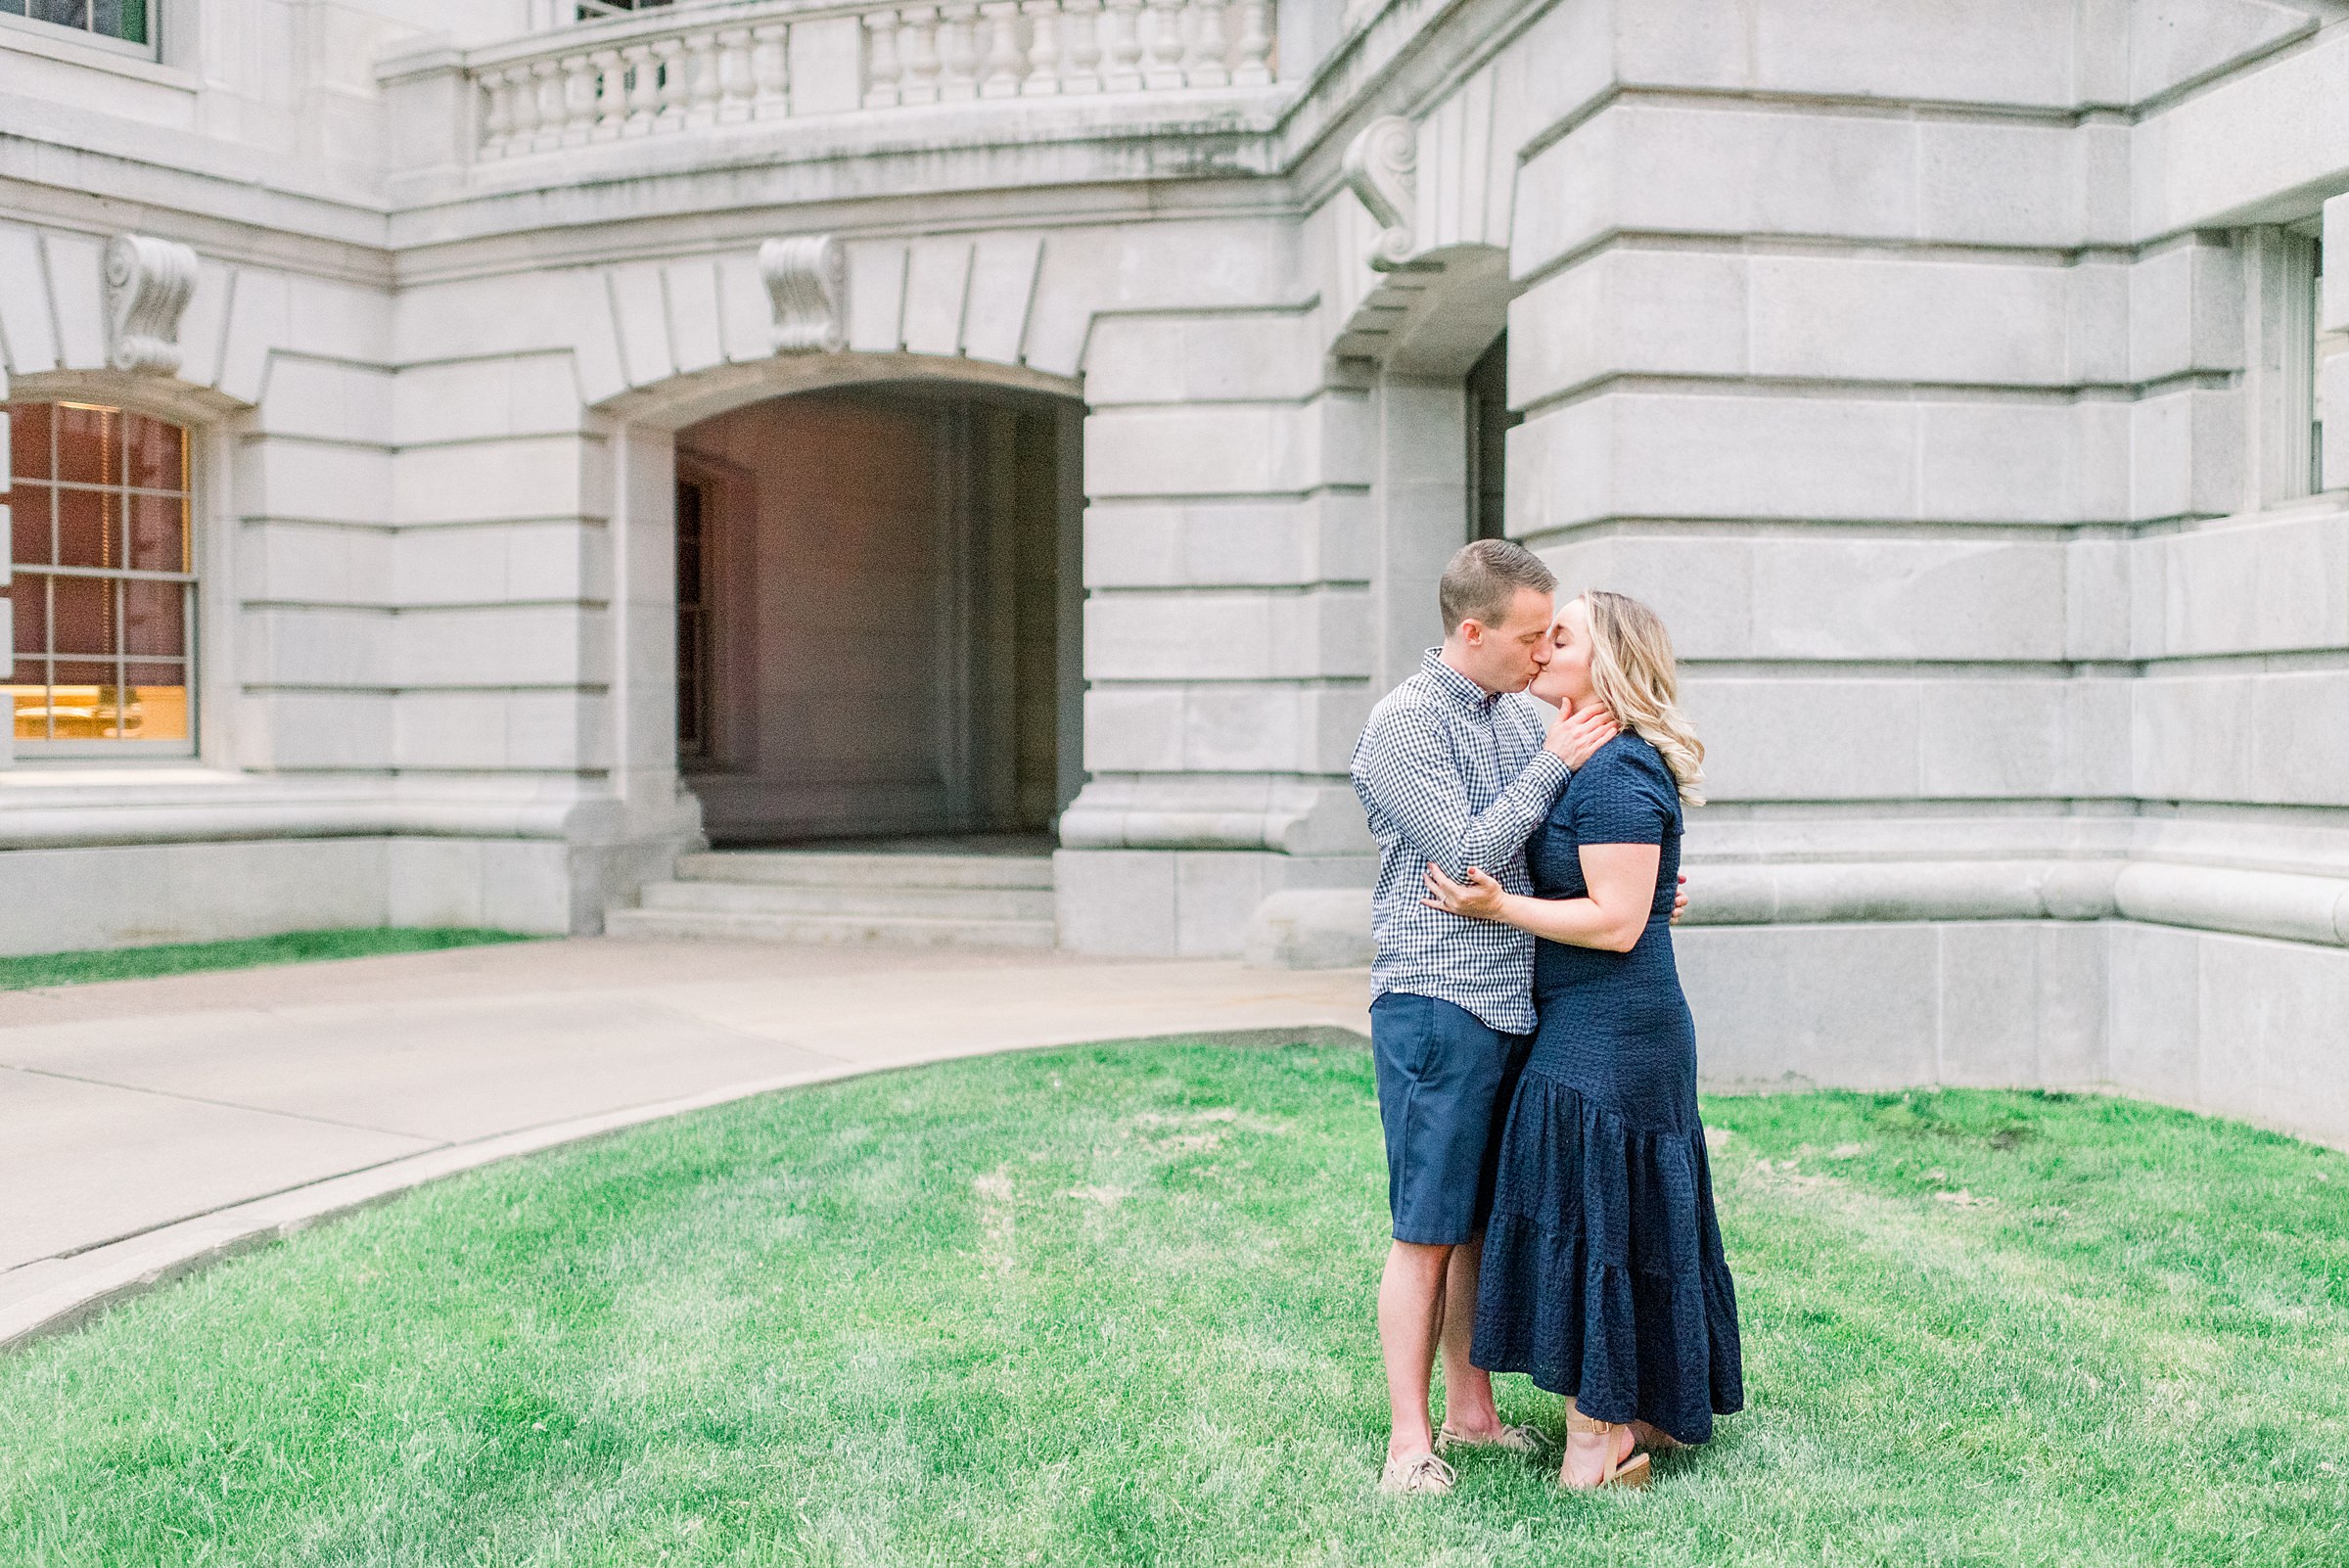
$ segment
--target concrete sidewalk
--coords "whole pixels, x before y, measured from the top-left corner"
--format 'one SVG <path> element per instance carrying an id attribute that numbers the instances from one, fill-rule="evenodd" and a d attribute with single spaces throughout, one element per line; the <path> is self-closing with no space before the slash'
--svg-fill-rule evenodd
<path id="1" fill-rule="evenodd" d="M 453 1172 L 746 1094 L 954 1056 L 1100 1039 L 1233 1031 L 1368 1032 L 1362 972 L 1268 973 L 1222 961 L 1104 962 L 1054 954 L 888 950 L 586 939 L 0 994 L 0 1345 L 77 1320 L 106 1302 L 221 1255 Z"/>

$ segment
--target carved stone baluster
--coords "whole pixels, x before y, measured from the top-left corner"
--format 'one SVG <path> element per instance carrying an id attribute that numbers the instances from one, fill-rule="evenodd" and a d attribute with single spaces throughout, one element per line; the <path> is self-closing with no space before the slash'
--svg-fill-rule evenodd
<path id="1" fill-rule="evenodd" d="M 508 68 L 506 74 L 513 100 L 512 116 L 513 128 L 508 145 L 508 155 L 522 155 L 533 151 L 544 126 L 539 78 L 531 63 L 522 63 Z"/>
<path id="2" fill-rule="evenodd" d="M 1194 87 L 1226 86 L 1231 79 L 1227 60 L 1228 43 L 1224 23 L 1225 0 L 1191 0 L 1192 29 L 1187 44 L 1184 62 L 1184 73 L 1187 84 Z"/>
<path id="3" fill-rule="evenodd" d="M 501 89 L 508 103 L 508 129 L 501 151 L 501 156 L 512 156 L 529 152 L 533 144 L 537 120 L 536 96 L 529 66 L 510 66 L 499 73 Z"/>
<path id="4" fill-rule="evenodd" d="M 479 158 L 484 161 L 496 159 L 504 155 L 514 119 L 514 99 L 509 73 L 503 70 L 489 70 L 479 76 L 480 85 L 485 96 Z"/>
<path id="5" fill-rule="evenodd" d="M 658 69 L 654 62 L 650 43 L 637 43 L 623 47 L 622 55 L 627 73 L 625 100 L 626 114 L 622 133 L 628 138 L 651 133 L 659 108 Z"/>
<path id="6" fill-rule="evenodd" d="M 752 118 L 754 90 L 752 78 L 752 41 L 750 28 L 726 28 L 715 34 L 716 63 L 715 68 L 719 100 L 716 107 L 716 120 L 722 124 L 738 124 Z"/>
<path id="7" fill-rule="evenodd" d="M 788 61 L 786 52 L 788 24 L 777 23 L 752 27 L 751 76 L 753 87 L 753 115 L 761 120 L 786 117 L 789 113 Z"/>
<path id="8" fill-rule="evenodd" d="M 1063 48 L 1059 89 L 1064 94 L 1093 93 L 1101 89 L 1099 69 L 1101 52 L 1098 28 L 1100 0 L 1061 0 Z"/>
<path id="9" fill-rule="evenodd" d="M 614 49 L 597 50 L 589 57 L 597 89 L 595 96 L 595 116 L 590 135 L 591 140 L 601 142 L 619 139 L 622 134 L 626 115 L 625 74 L 619 50 Z"/>
<path id="10" fill-rule="evenodd" d="M 688 82 L 687 122 L 690 127 L 701 128 L 715 123 L 720 99 L 718 40 L 714 32 L 702 31 L 688 35 L 684 41 L 687 57 L 686 74 Z"/>
<path id="11" fill-rule="evenodd" d="M 1180 88 L 1184 83 L 1182 61 L 1183 40 L 1181 23 L 1184 0 L 1149 0 L 1144 19 L 1146 25 L 1143 41 L 1146 58 L 1143 69 L 1144 86 L 1154 90 Z"/>
<path id="12" fill-rule="evenodd" d="M 864 88 L 861 102 L 868 108 L 895 108 L 899 100 L 899 79 L 902 69 L 898 56 L 899 21 L 894 9 L 867 14 L 862 21 L 868 36 Z"/>
<path id="13" fill-rule="evenodd" d="M 590 55 L 577 55 L 563 59 L 560 64 L 563 79 L 563 100 L 564 114 L 561 140 L 563 146 L 580 146 L 587 142 L 594 126 L 596 111 L 596 74 Z"/>
<path id="14" fill-rule="evenodd" d="M 1235 48 L 1237 63 L 1232 74 L 1233 84 L 1244 86 L 1267 85 L 1273 80 L 1270 63 L 1273 42 L 1270 0 L 1238 0 L 1240 17 L 1238 37 Z"/>
<path id="15" fill-rule="evenodd" d="M 531 89 L 536 105 L 537 116 L 531 149 L 538 151 L 550 150 L 561 146 L 567 111 L 564 100 L 564 83 L 560 63 L 556 61 L 539 61 L 530 64 Z"/>
<path id="16" fill-rule="evenodd" d="M 903 68 L 899 101 L 907 105 L 936 104 L 941 98 L 938 9 L 930 5 L 904 8 L 900 13 L 903 24 L 900 36 L 900 52 Z"/>
<path id="17" fill-rule="evenodd" d="M 559 122 L 550 119 L 548 98 L 545 88 L 548 67 L 540 62 L 521 65 L 515 68 L 517 105 L 516 110 L 517 134 L 511 145 L 511 152 L 518 154 L 528 153 L 549 144 L 550 137 L 559 133 Z"/>
<path id="18" fill-rule="evenodd" d="M 977 62 L 975 31 L 977 9 L 976 4 L 958 3 L 940 6 L 939 50 L 940 64 L 939 96 L 942 101 L 971 100 L 977 97 Z"/>
<path id="19" fill-rule="evenodd" d="M 514 96 L 514 133 L 509 140 L 509 155 L 522 155 L 535 151 L 547 130 L 546 106 L 541 90 L 542 78 L 542 64 L 525 62 L 508 69 Z"/>
<path id="20" fill-rule="evenodd" d="M 1143 0 L 1105 0 L 1101 23 L 1102 74 L 1104 90 L 1113 93 L 1139 90 L 1145 82 L 1138 64 L 1142 51 L 1139 32 Z"/>
<path id="21" fill-rule="evenodd" d="M 989 0 L 979 8 L 985 20 L 987 46 L 985 69 L 980 86 L 980 96 L 988 98 L 1015 96 L 1019 92 L 1024 60 L 1018 41 L 1020 0 Z"/>
<path id="22" fill-rule="evenodd" d="M 657 132 L 680 131 L 686 124 L 689 90 L 684 60 L 684 43 L 674 36 L 657 40 L 652 44 L 658 67 L 659 88 L 659 109 L 654 127 Z"/>
<path id="23" fill-rule="evenodd" d="M 1065 39 L 1061 23 L 1059 0 L 1023 0 L 1021 8 L 1029 19 L 1030 34 L 1027 74 L 1020 87 L 1021 94 L 1029 96 L 1045 96 L 1060 93 L 1064 57 Z"/>
<path id="24" fill-rule="evenodd" d="M 539 122 L 537 85 L 528 63 L 508 67 L 503 73 L 511 96 L 511 122 L 506 149 L 507 157 L 527 154 L 532 150 Z"/>

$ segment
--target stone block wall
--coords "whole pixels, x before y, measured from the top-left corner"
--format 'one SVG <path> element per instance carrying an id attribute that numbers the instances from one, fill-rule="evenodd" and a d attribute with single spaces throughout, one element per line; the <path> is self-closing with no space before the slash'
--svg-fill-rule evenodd
<path id="1" fill-rule="evenodd" d="M 2349 254 L 2349 21 L 2271 0 L 1884 5 L 1868 0 L 1400 0 L 1285 17 L 1280 87 L 1183 118 L 1024 100 L 557 148 L 468 165 L 462 45 L 517 26 L 515 9 L 349 3 L 312 34 L 270 4 L 242 53 L 209 4 L 187 58 L 114 67 L 15 50 L 19 190 L 0 221 L 0 342 L 15 393 L 132 399 L 200 431 L 205 554 L 203 739 L 191 768 L 92 782 L 23 761 L 0 772 L 0 883 L 47 898 L 75 855 L 90 867 L 73 942 L 147 932 L 126 887 L 241 885 L 161 901 L 187 935 L 374 914 L 585 930 L 699 832 L 674 758 L 671 504 L 677 430 L 769 396 L 857 383 L 927 380 L 1082 400 L 1084 768 L 1057 857 L 1064 942 L 1117 953 L 1229 953 L 1267 896 L 1367 882 L 1368 847 L 1345 766 L 1367 708 L 1436 636 L 1432 576 L 1466 531 L 1467 368 L 1508 329 L 1507 526 L 1563 575 L 1654 601 L 1678 635 L 1715 795 L 1688 846 L 1701 920 L 1684 942 L 1718 1074 L 1737 1080 L 2110 1083 L 2305 1126 L 2332 1126 L 2326 1018 L 2348 1014 L 2349 417 L 2325 421 L 2327 487 L 2308 495 L 2299 311 L 2349 334 L 2348 267 L 2318 305 L 2300 292 L 2321 215 Z M 200 256 L 175 376 L 109 371 L 100 248 L 128 214 Z M 760 242 L 821 234 L 839 247 L 845 290 L 819 350 L 778 352 Z M 1383 115 L 1405 122 L 1413 176 L 1358 189 L 1346 153 Z M 374 86 L 363 53 L 425 23 L 468 30 L 449 51 L 418 50 Z M 2326 405 L 2349 406 L 2349 355 L 2319 350 Z"/>
<path id="2" fill-rule="evenodd" d="M 1085 758 L 1091 780 L 1064 819 L 1058 866 L 1063 941 L 1094 951 L 1138 953 L 1235 953 L 1244 921 L 1263 899 L 1285 888 L 1361 881 L 1363 839 L 1344 768 L 1366 710 L 1371 662 L 1361 528 L 1371 438 L 1369 402 L 1359 389 L 1326 386 L 1306 312 L 1275 296 L 1272 303 L 1121 313 L 1097 319 L 1085 356 Z"/>
<path id="3" fill-rule="evenodd" d="M 98 237 L 59 224 L 0 223 L 0 251 L 20 263 L 0 312 L 12 396 L 121 403 L 190 430 L 199 584 L 197 738 L 184 765 L 84 760 L 71 769 L 30 751 L 0 776 L 0 881 L 24 916 L 0 932 L 6 950 L 240 935 L 324 924 L 491 923 L 561 932 L 597 919 L 609 875 L 593 846 L 614 836 L 593 800 L 611 764 L 608 501 L 568 349 L 555 356 L 415 355 L 402 348 L 388 268 L 314 247 L 289 246 L 272 260 L 201 254 L 192 297 L 175 324 L 180 364 L 169 374 L 129 373 L 110 365 Z"/>
<path id="4" fill-rule="evenodd" d="M 2285 134 L 2231 73 L 2306 94 L 2349 64 L 2349 38 L 2286 7 L 2214 4 L 2161 25 L 2145 7 L 1843 7 L 1753 0 L 1733 7 L 1560 6 L 1484 69 L 1505 81 L 1508 53 L 1605 38 L 1613 73 L 1547 124 L 1518 121 L 1507 230 L 1510 440 L 1507 526 L 1558 569 L 1565 590 L 1606 585 L 1652 602 L 1675 630 L 1714 802 L 1691 824 L 1688 870 L 1703 925 L 1681 933 L 1710 1075 L 1725 1082 L 2105 1084 L 2339 1138 L 2349 1114 L 2327 1086 L 2349 1068 L 2349 931 L 2333 915 L 2348 888 L 2349 682 L 2349 463 L 2309 494 L 2287 342 L 2291 255 L 2326 193 L 2349 183 L 2349 146 L 2312 120 Z M 2023 854 L 2111 891 L 2078 903 L 1989 889 L 1997 857 Z M 1413 113 L 1421 142 L 1477 90 L 1476 77 Z M 1421 171 L 1420 268 L 1446 265 Z M 1442 142 L 1440 187 L 1474 188 L 1476 175 Z M 1445 285 L 1423 277 L 1398 308 L 1407 324 Z M 1782 893 L 1755 903 L 1741 879 L 1769 866 Z M 1788 879 L 1827 890 L 1821 925 Z M 2326 323 L 2349 328 L 2349 290 L 2333 288 Z M 2282 883 L 2319 907 L 2323 918 L 2290 915 Z M 2156 899 L 2133 866 L 2178 890 Z"/>

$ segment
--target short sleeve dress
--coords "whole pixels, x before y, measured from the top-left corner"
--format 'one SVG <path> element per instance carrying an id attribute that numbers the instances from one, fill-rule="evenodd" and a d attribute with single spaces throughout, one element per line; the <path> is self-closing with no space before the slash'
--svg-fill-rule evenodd
<path id="1" fill-rule="evenodd" d="M 1733 1288 L 1718 1230 L 1696 1095 L 1694 1028 L 1675 966 L 1671 920 L 1684 821 L 1676 784 L 1652 744 L 1627 731 L 1579 769 L 1527 848 L 1536 896 L 1563 900 L 1589 896 L 1578 853 L 1583 845 L 1644 844 L 1662 849 L 1656 892 L 1645 932 L 1628 954 L 1540 942 L 1534 987 L 1539 1028 L 1501 1135 L 1497 1196 L 1484 1246 L 1472 1360 L 1486 1369 L 1527 1373 L 1543 1389 L 1575 1396 L 1582 1414 L 1608 1421 L 1645 1420 L 1685 1444 L 1709 1439 L 1715 1415 L 1742 1408 L 1741 1354 Z"/>

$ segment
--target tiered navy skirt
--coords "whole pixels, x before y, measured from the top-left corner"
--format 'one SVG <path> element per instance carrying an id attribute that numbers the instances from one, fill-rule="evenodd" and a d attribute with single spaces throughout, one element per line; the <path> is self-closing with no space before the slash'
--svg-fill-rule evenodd
<path id="1" fill-rule="evenodd" d="M 1692 1048 L 1684 1086 L 1649 1081 L 1637 1101 L 1686 1102 L 1687 1113 L 1671 1131 L 1637 1124 L 1563 1077 L 1583 1078 L 1546 1026 L 1518 1085 L 1503 1134 L 1494 1211 L 1486 1234 L 1472 1358 L 1482 1368 L 1528 1374 L 1542 1388 L 1575 1397 L 1583 1414 L 1608 1421 L 1645 1420 L 1684 1444 L 1709 1440 L 1716 1415 L 1743 1407 L 1741 1354 L 1733 1287 L 1715 1217 L 1704 1132 L 1694 1114 Z M 1580 1050 L 1607 1049 L 1596 1076 L 1613 1085 L 1625 1067 L 1663 1068 L 1679 1051 L 1609 1050 L 1610 1042 L 1582 1040 Z"/>

